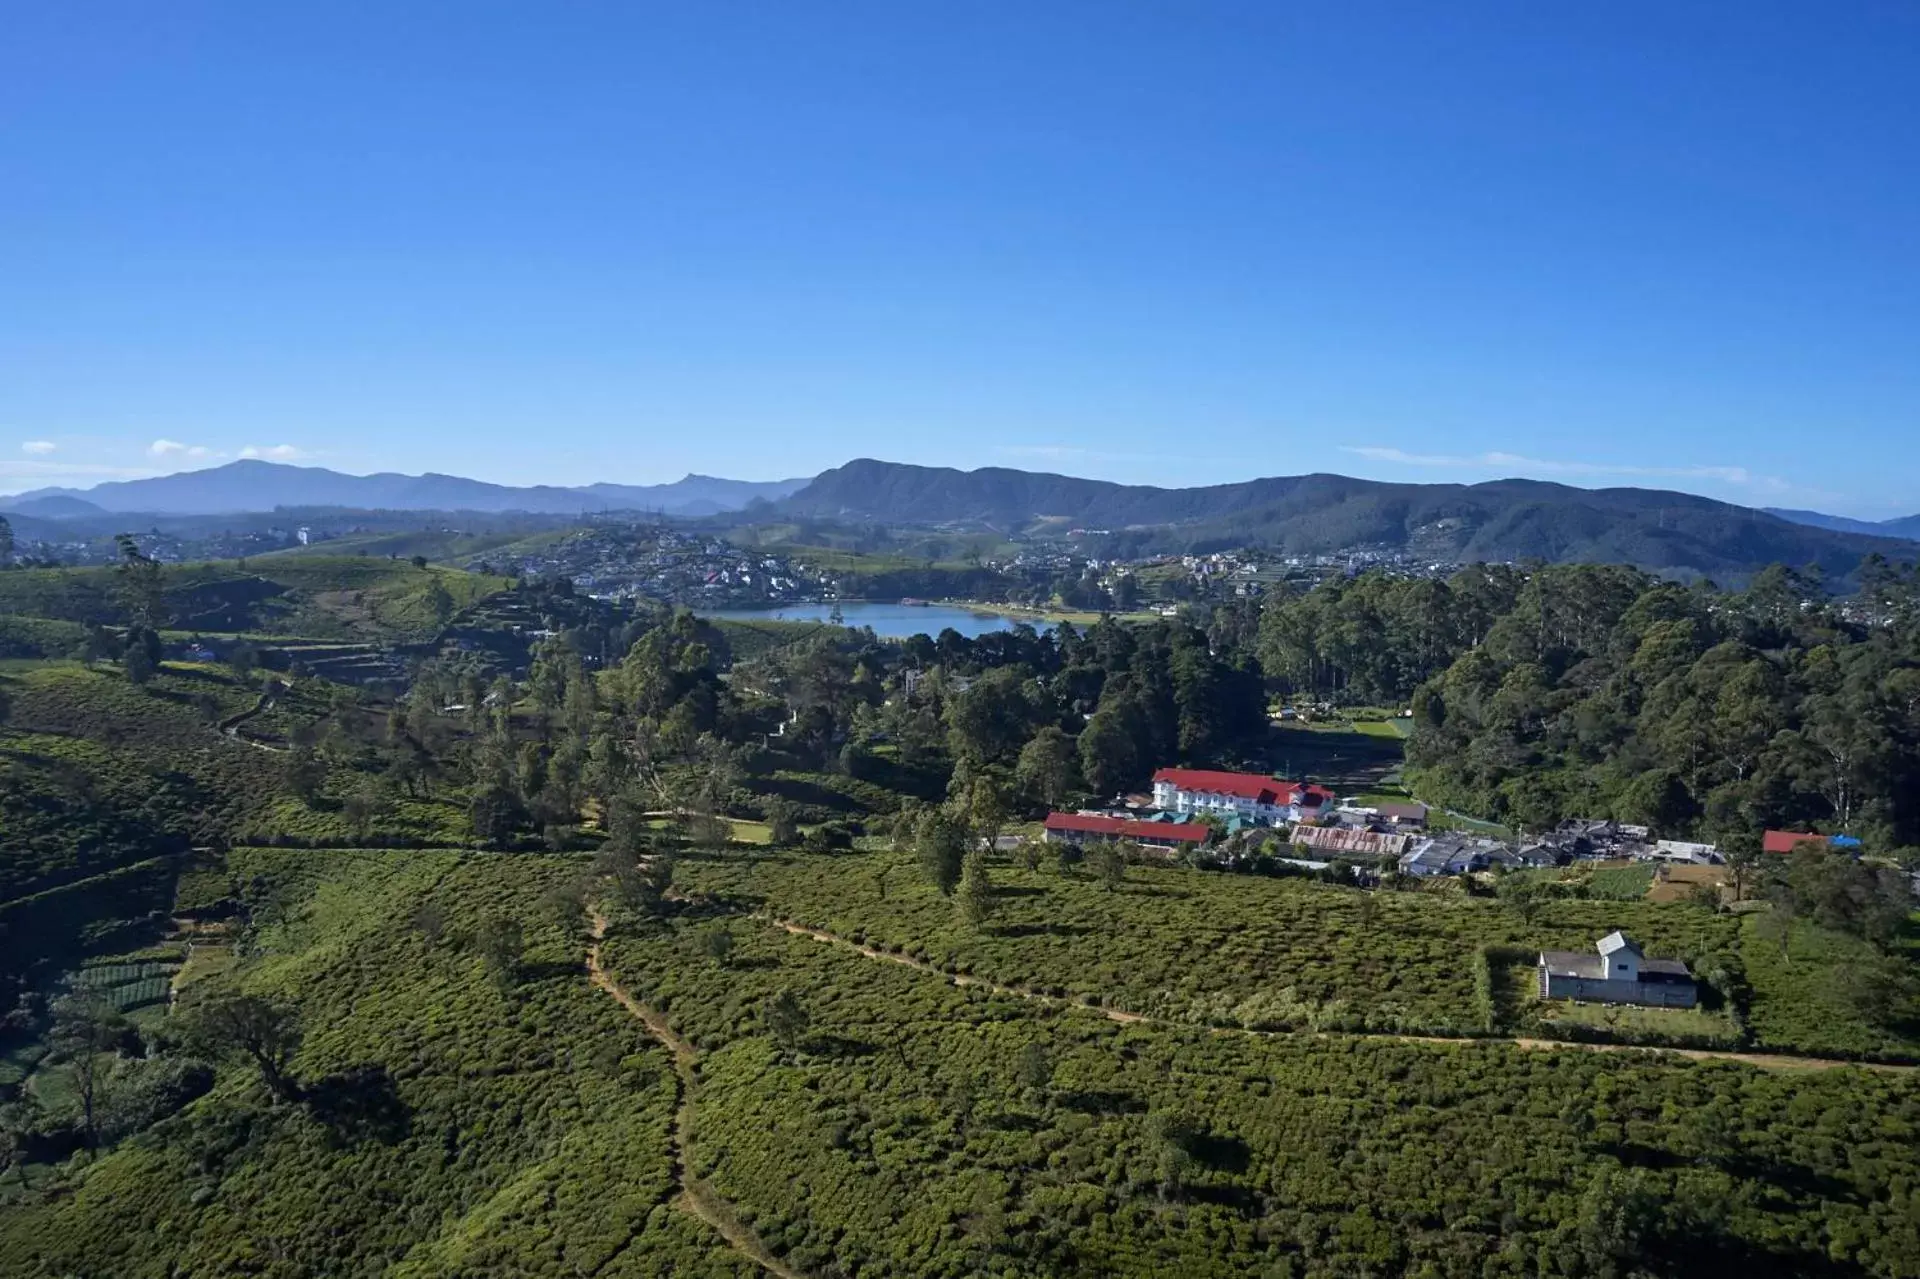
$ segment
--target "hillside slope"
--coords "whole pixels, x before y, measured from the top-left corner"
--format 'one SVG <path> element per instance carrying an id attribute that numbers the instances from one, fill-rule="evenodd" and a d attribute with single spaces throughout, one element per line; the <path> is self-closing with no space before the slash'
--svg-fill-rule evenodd
<path id="1" fill-rule="evenodd" d="M 0 1207 L 0 1275 L 454 1275 L 746 1276 L 752 1272 L 718 1238 L 664 1205 L 675 1175 L 669 1136 L 677 1094 L 667 1059 L 619 1009 L 578 977 L 580 944 L 553 925 L 529 920 L 519 980 L 508 990 L 487 979 L 473 947 L 398 923 L 431 909 L 468 926 L 561 884 L 576 869 L 563 858 L 463 859 L 450 853 L 338 854 L 321 863 L 295 853 L 237 849 L 222 873 L 283 921 L 255 929 L 252 962 L 234 978 L 210 977 L 188 991 L 187 1004 L 223 987 L 274 999 L 297 1014 L 307 1033 L 291 1068 L 304 1085 L 300 1102 L 274 1104 L 242 1065 L 223 1062 L 210 1092 L 98 1158 L 65 1194 L 26 1195 Z"/>
<path id="2" fill-rule="evenodd" d="M 164 600 L 171 625 L 179 629 L 218 632 L 258 632 L 332 639 L 419 638 L 438 629 L 430 595 L 436 582 L 445 590 L 449 604 L 456 612 L 507 586 L 507 579 L 441 567 L 417 568 L 408 561 L 316 554 L 260 557 L 241 565 L 228 561 L 166 567 L 164 578 Z M 0 575 L 0 613 L 84 624 L 114 624 L 123 620 L 113 569 L 102 568 L 20 570 Z"/>
<path id="3" fill-rule="evenodd" d="M 972 523 L 1022 529 L 1044 522 L 1103 530 L 1128 550 L 1207 550 L 1253 544 L 1304 555 L 1374 544 L 1459 560 L 1617 561 L 1683 574 L 1738 575 L 1772 563 L 1815 564 L 1832 574 L 1847 574 L 1870 552 L 1910 558 L 1918 549 L 1910 542 L 1806 526 L 1755 510 L 1684 493 L 1630 488 L 1591 490 L 1518 478 L 1478 484 L 1391 484 L 1322 473 L 1185 489 L 1136 486 L 1000 468 L 963 471 L 862 460 L 826 472 L 782 505 L 796 514 L 898 523 Z"/>

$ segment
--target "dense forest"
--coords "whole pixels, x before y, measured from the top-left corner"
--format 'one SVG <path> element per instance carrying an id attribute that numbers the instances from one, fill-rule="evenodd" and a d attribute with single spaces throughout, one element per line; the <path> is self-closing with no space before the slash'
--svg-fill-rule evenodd
<path id="1" fill-rule="evenodd" d="M 1539 830 L 1569 816 L 1610 816 L 1738 844 L 1768 827 L 1844 830 L 1888 851 L 1920 844 L 1920 643 L 1913 573 L 1875 560 L 1862 569 L 1862 592 L 1842 604 L 1806 576 L 1775 567 L 1738 593 L 1682 586 L 1619 567 L 1478 568 L 1443 582 L 1362 576 L 1269 606 L 1261 620 L 1260 653 L 1268 675 L 1309 696 L 1413 706 L 1416 724 L 1407 755 L 1414 787 L 1432 801 Z"/>

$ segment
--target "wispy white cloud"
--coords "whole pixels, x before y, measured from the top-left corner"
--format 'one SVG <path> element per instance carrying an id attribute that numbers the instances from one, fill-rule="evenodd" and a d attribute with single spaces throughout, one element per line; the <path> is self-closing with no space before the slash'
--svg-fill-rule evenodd
<path id="1" fill-rule="evenodd" d="M 35 456 L 43 456 L 56 452 L 57 446 L 53 441 L 39 440 L 30 440 L 22 443 L 20 447 L 23 453 Z"/>
<path id="2" fill-rule="evenodd" d="M 313 456 L 308 451 L 289 444 L 262 446 L 248 444 L 239 450 L 238 456 L 242 458 L 278 461 L 294 461 Z"/>
<path id="3" fill-rule="evenodd" d="M 154 458 L 182 460 L 199 460 L 219 456 L 215 451 L 205 446 L 191 445 L 163 438 L 154 440 L 148 447 L 147 452 Z"/>
<path id="4" fill-rule="evenodd" d="M 1513 474 L 1541 474 L 1596 477 L 1609 476 L 1711 481 L 1764 493 L 1788 492 L 1792 486 L 1778 477 L 1757 474 L 1745 467 L 1716 465 L 1664 466 L 1600 463 L 1558 459 L 1541 459 L 1497 450 L 1473 455 L 1423 454 L 1385 446 L 1344 446 L 1343 451 L 1375 461 L 1422 468 L 1492 470 Z"/>
<path id="5" fill-rule="evenodd" d="M 104 480 L 148 477 L 157 473 L 152 468 L 130 467 L 94 463 L 0 460 L 0 491 L 9 492 L 72 480 Z"/>

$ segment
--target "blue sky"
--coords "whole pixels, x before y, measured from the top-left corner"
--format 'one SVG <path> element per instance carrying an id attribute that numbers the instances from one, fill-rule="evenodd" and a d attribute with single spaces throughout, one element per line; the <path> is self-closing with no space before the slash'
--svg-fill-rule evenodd
<path id="1" fill-rule="evenodd" d="M 1843 5 L 1207 3 L 214 4 L 9 5 L 0 53 L 0 491 L 202 466 L 245 454 L 307 459 L 349 471 L 437 469 L 505 482 L 660 481 L 693 470 L 752 479 L 807 474 L 858 455 L 957 466 L 1006 465 L 1176 485 L 1325 470 L 1392 479 L 1469 481 L 1507 475 L 1687 489 L 1733 500 L 1877 516 L 1920 511 L 1920 9 L 1901 0 Z"/>

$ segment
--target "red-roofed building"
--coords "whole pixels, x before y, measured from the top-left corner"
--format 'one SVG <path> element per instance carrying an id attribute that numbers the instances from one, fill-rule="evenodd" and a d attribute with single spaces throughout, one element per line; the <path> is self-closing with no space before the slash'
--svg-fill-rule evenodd
<path id="1" fill-rule="evenodd" d="M 1045 820 L 1045 838 L 1050 842 L 1063 842 L 1076 845 L 1104 841 L 1126 841 L 1157 848 L 1197 847 L 1207 839 L 1210 830 L 1202 824 L 1145 821 L 1090 815 L 1053 812 Z"/>
<path id="2" fill-rule="evenodd" d="M 1766 830 L 1763 835 L 1763 853 L 1791 854 L 1804 844 L 1823 852 L 1829 850 L 1830 842 L 1826 836 L 1801 832 Z"/>
<path id="3" fill-rule="evenodd" d="M 1331 808 L 1336 798 L 1327 788 L 1258 775 L 1200 769 L 1162 768 L 1153 777 L 1154 803 L 1161 809 L 1182 814 L 1230 817 L 1237 814 L 1245 821 L 1266 825 L 1312 821 Z"/>

